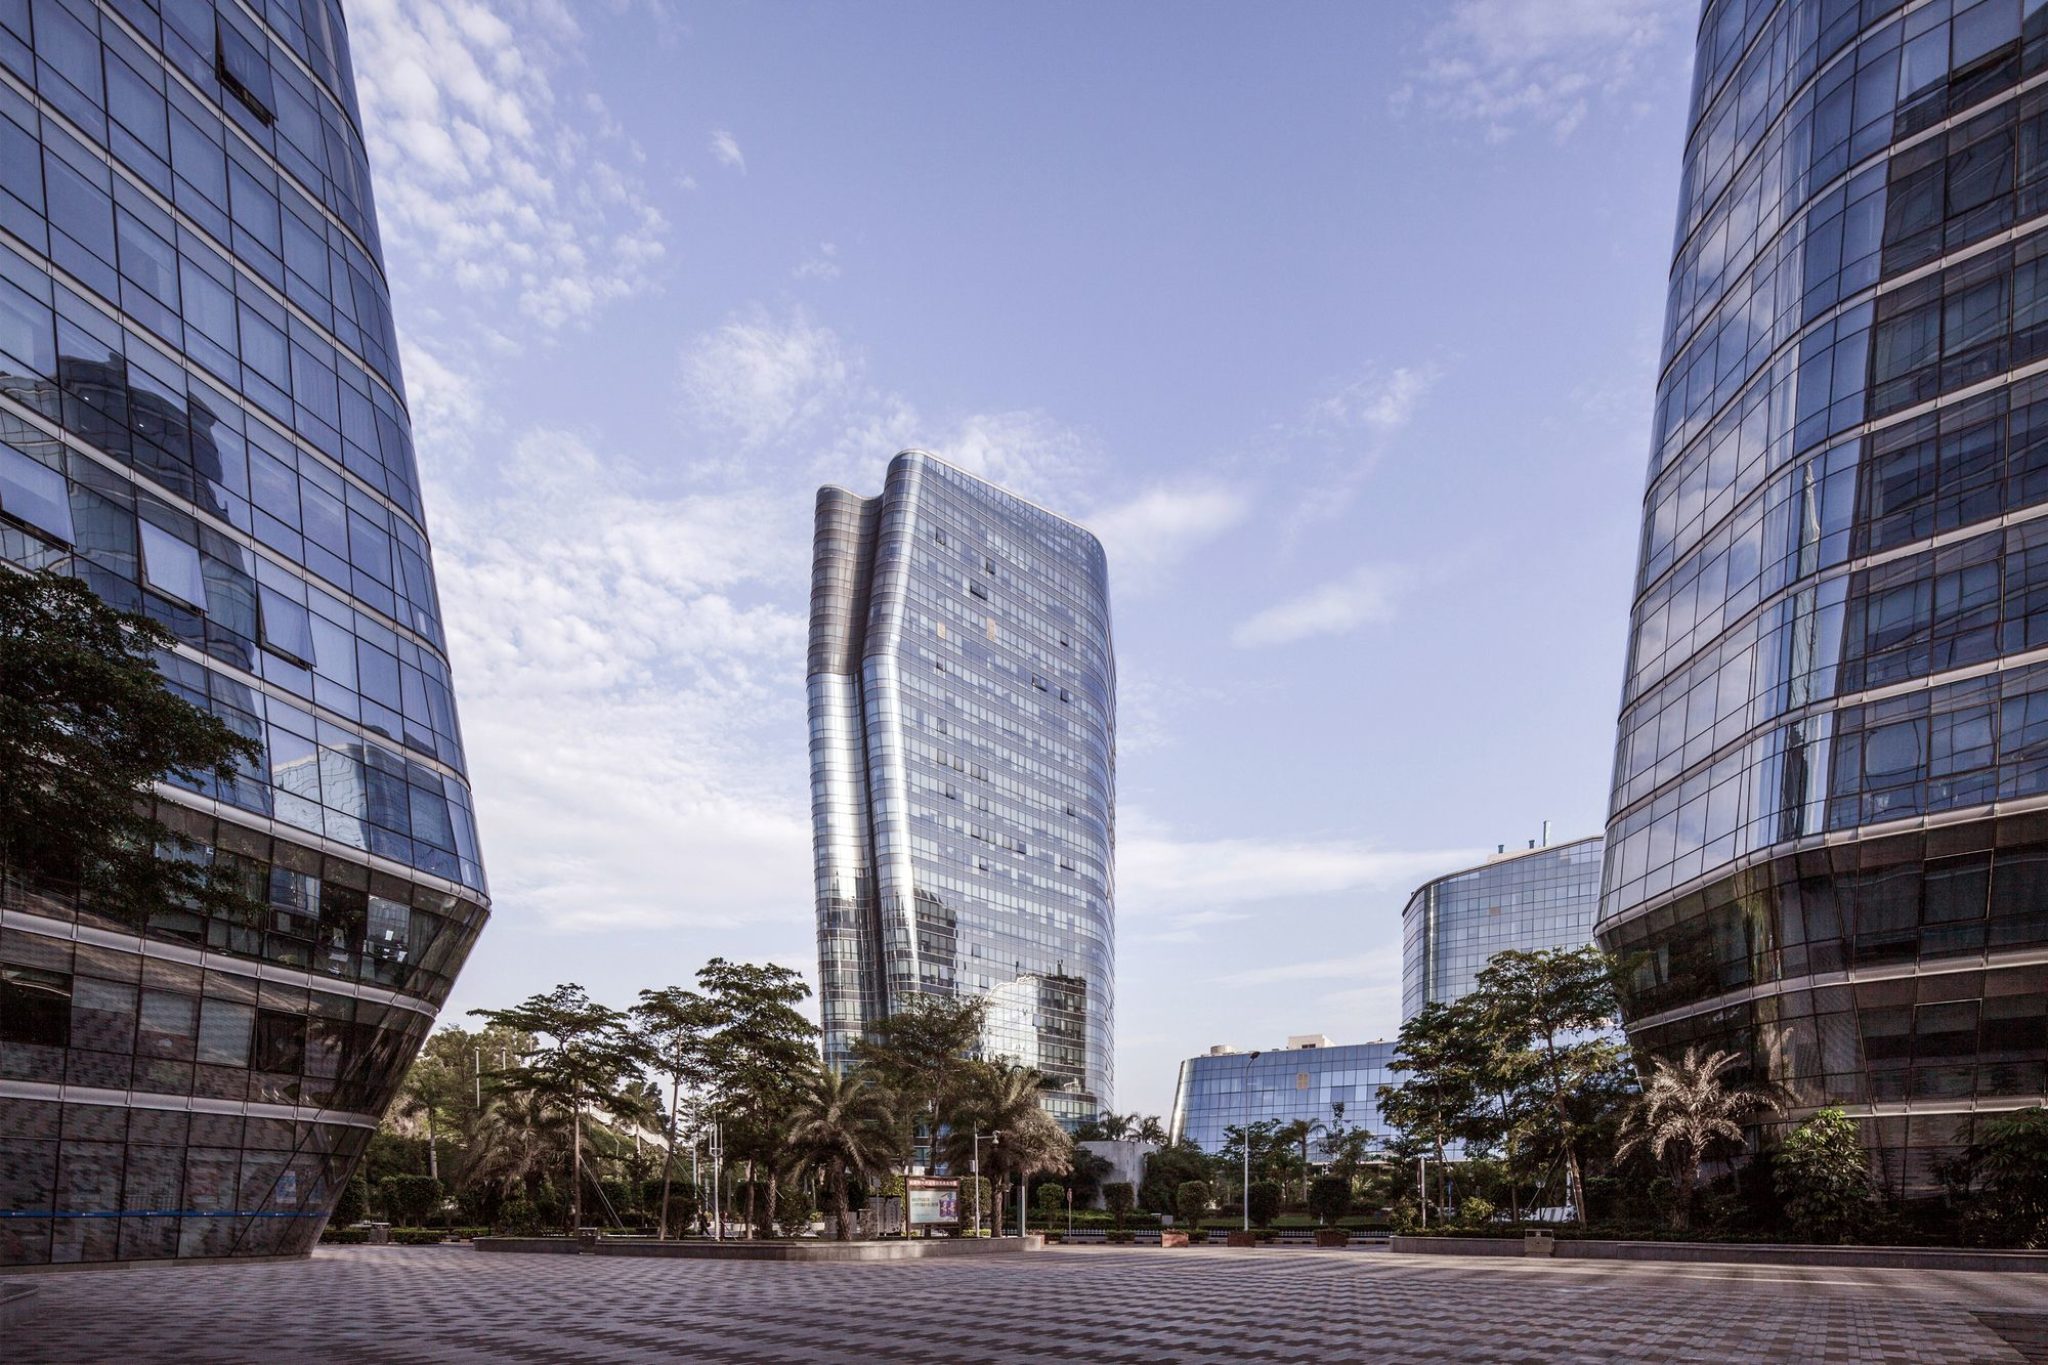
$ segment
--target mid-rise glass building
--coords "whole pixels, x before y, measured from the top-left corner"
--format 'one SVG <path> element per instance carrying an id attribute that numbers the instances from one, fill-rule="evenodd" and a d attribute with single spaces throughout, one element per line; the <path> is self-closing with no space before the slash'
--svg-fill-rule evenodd
<path id="1" fill-rule="evenodd" d="M 1382 1137 L 1390 1135 L 1379 1118 L 1379 1087 L 1398 1083 L 1400 1078 L 1389 1070 L 1397 1044 L 1383 1041 L 1337 1046 L 1318 1034 L 1291 1038 L 1285 1048 L 1255 1054 L 1221 1046 L 1181 1063 L 1169 1126 L 1171 1141 L 1191 1141 L 1213 1156 L 1224 1150 L 1227 1129 L 1270 1122 L 1286 1125 L 1299 1120 L 1321 1125 L 1321 1132 L 1364 1129 Z"/>
<path id="2" fill-rule="evenodd" d="M 177 640 L 158 662 L 173 689 L 263 745 L 263 762 L 227 782 L 157 790 L 158 814 L 240 878 L 254 907 L 225 919 L 166 904 L 141 923 L 59 889 L 6 878 L 0 902 L 0 1265 L 301 1254 L 311 1247 L 485 919 L 487 905 L 340 6 L 336 0 L 17 0 L 0 4 L 0 553 L 10 565 L 77 576 L 111 603 L 160 620 Z"/>
<path id="3" fill-rule="evenodd" d="M 826 1057 L 838 1063 L 867 1026 L 920 994 L 987 999 L 986 1052 L 1035 1068 L 1047 1079 L 1046 1108 L 1070 1123 L 1112 1104 L 1114 765 L 1114 673 L 1105 554 L 1086 529 L 920 451 L 895 456 L 879 498 L 828 487 L 818 493 L 808 672 L 822 1014 Z"/>
<path id="4" fill-rule="evenodd" d="M 1570 843 L 1499 852 L 1482 865 L 1431 880 L 1416 890 L 1403 909 L 1403 1021 L 1432 1003 L 1452 1003 L 1475 989 L 1477 974 L 1500 952 L 1582 947 L 1590 943 L 1599 904 L 1604 839 L 1595 836 Z"/>
<path id="5" fill-rule="evenodd" d="M 1709 0 L 1702 13 L 1616 762 L 1599 939 L 1631 964 L 1624 1019 L 1637 1048 L 1668 1054 L 1690 1043 L 1737 1048 L 1792 1097 L 1785 1124 L 1832 1103 L 1856 1116 L 1885 1183 L 1902 1194 L 1932 1188 L 1935 1161 L 1969 1142 L 1976 1117 L 2048 1098 L 2048 434 L 2048 10 L 2031 0 Z"/>

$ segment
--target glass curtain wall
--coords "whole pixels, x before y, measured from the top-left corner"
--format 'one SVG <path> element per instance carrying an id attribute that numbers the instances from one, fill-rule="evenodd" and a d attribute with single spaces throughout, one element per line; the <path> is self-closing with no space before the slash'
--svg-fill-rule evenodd
<path id="1" fill-rule="evenodd" d="M 1638 1047 L 1669 1054 L 1692 1042 L 1737 1048 L 1795 1099 L 1785 1123 L 1832 1103 L 1855 1115 L 1887 1186 L 1905 1195 L 1934 1189 L 1936 1163 L 1969 1142 L 1977 1115 L 2043 1102 L 2048 1045 L 2048 981 L 2037 959 L 2048 940 L 2048 680 L 2040 671 L 2048 614 L 2048 325 L 2048 9 L 2032 0 L 1710 0 L 1702 14 L 1613 789 L 1599 939 L 1630 964 L 1625 1020 Z"/>
<path id="2" fill-rule="evenodd" d="M 61 889 L 7 882 L 0 910 L 0 1265 L 306 1253 L 486 918 L 486 896 L 339 0 L 8 0 L 0 5 L 0 556 L 82 579 L 112 604 L 159 620 L 177 641 L 157 662 L 173 689 L 262 745 L 263 760 L 228 780 L 159 794 L 160 815 L 196 841 L 195 857 L 231 866 L 259 908 L 227 919 L 168 905 L 138 924 Z"/>
<path id="3" fill-rule="evenodd" d="M 1482 865 L 1427 882 L 1412 895 L 1403 912 L 1403 1022 L 1431 1003 L 1451 1003 L 1474 990 L 1478 974 L 1498 952 L 1582 947 L 1590 942 L 1599 901 L 1604 841 L 1598 837 L 1501 854 Z"/>
<path id="4" fill-rule="evenodd" d="M 1114 764 L 1114 672 L 1105 559 L 1099 542 L 1082 527 L 919 451 L 892 460 L 882 496 L 868 500 L 832 487 L 818 495 L 808 678 L 822 1003 L 827 1058 L 838 1063 L 868 1025 L 915 995 L 981 996 L 988 1004 L 986 1051 L 1040 1071 L 1049 1112 L 1073 1123 L 1112 1103 Z"/>

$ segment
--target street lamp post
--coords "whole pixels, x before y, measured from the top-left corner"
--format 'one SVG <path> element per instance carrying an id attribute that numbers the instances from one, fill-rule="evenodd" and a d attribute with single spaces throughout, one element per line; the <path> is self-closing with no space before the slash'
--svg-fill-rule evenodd
<path id="1" fill-rule="evenodd" d="M 1243 1071 L 1243 1110 L 1244 1124 L 1241 1134 L 1243 1150 L 1243 1176 L 1241 1188 L 1241 1207 L 1243 1219 L 1243 1230 L 1249 1233 L 1249 1157 L 1251 1141 L 1250 1130 L 1250 1099 L 1249 1074 L 1251 1063 L 1261 1056 L 1261 1052 L 1255 1050 L 1248 1054 Z"/>
<path id="2" fill-rule="evenodd" d="M 713 1237 L 715 1241 L 722 1241 L 722 1210 L 720 1206 L 720 1178 L 723 1150 L 721 1124 L 713 1123 L 709 1154 L 712 1161 L 712 1219 Z"/>
<path id="3" fill-rule="evenodd" d="M 979 1145 L 985 1138 L 993 1148 L 1000 1144 L 1000 1131 L 984 1135 L 977 1131 L 973 1135 L 973 1152 L 972 1169 L 975 1193 L 975 1229 L 977 1240 L 982 1236 L 981 1175 L 979 1157 Z"/>

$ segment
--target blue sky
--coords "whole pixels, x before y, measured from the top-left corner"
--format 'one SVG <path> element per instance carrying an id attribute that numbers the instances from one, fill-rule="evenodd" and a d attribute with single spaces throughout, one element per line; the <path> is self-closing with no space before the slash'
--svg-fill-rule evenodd
<path id="1" fill-rule="evenodd" d="M 353 0 L 350 21 L 495 914 L 445 1016 L 572 980 L 621 1005 L 641 987 L 682 983 L 711 955 L 781 961 L 814 976 L 803 653 L 812 493 L 824 481 L 873 492 L 896 449 L 922 445 L 1091 525 L 1110 551 L 1120 676 L 1118 1109 L 1165 1113 L 1179 1059 L 1219 1042 L 1260 1047 L 1306 1031 L 1359 1042 L 1398 1027 L 1400 909 L 1413 886 L 1552 822 L 1560 839 L 1602 827 L 1688 81 L 1689 0 L 1543 0 L 1251 5 L 668 4 L 655 0 Z"/>

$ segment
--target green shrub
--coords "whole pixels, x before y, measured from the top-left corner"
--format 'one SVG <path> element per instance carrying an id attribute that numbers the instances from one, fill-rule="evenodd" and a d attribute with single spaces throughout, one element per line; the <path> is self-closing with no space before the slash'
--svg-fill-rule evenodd
<path id="1" fill-rule="evenodd" d="M 444 1239 L 444 1234 L 440 1229 L 420 1228 L 395 1228 L 390 1230 L 389 1239 L 392 1244 L 412 1246 L 423 1245 L 439 1245 Z"/>
<path id="2" fill-rule="evenodd" d="M 796 1236 L 808 1230 L 815 1211 L 809 1192 L 798 1181 L 790 1180 L 779 1185 L 777 1193 L 776 1222 L 783 1236 Z"/>
<path id="3" fill-rule="evenodd" d="M 1839 1242 L 1849 1238 L 1868 1221 L 1872 1199 L 1868 1160 L 1854 1120 L 1837 1107 L 1820 1110 L 1786 1136 L 1774 1159 L 1774 1179 L 1783 1211 L 1795 1235 L 1814 1242 Z"/>
<path id="4" fill-rule="evenodd" d="M 1105 1202 L 1114 1221 L 1115 1229 L 1120 1232 L 1124 1230 L 1126 1221 L 1135 1204 L 1135 1190 L 1129 1182 L 1112 1182 L 1101 1187 Z"/>
<path id="5" fill-rule="evenodd" d="M 1182 1182 L 1174 1194 L 1177 1222 L 1192 1229 L 1198 1226 L 1210 1203 L 1211 1193 L 1208 1182 L 1200 1180 L 1190 1180 Z"/>
<path id="6" fill-rule="evenodd" d="M 1462 1224 L 1470 1226 L 1483 1226 L 1491 1222 L 1496 1211 L 1494 1205 L 1486 1199 L 1476 1196 L 1470 1196 L 1461 1201 L 1458 1211 L 1458 1221 Z"/>
<path id="7" fill-rule="evenodd" d="M 1038 1212 L 1038 1216 L 1041 1221 L 1049 1220 L 1057 1216 L 1063 1211 L 1066 1198 L 1066 1190 L 1063 1185 L 1049 1182 L 1039 1185 L 1033 1197 Z"/>
<path id="8" fill-rule="evenodd" d="M 431 1176 L 399 1174 L 384 1177 L 379 1183 L 380 1201 L 390 1221 L 401 1224 L 417 1223 L 438 1208 L 442 1195 L 441 1183 Z"/>
<path id="9" fill-rule="evenodd" d="M 323 1244 L 345 1245 L 366 1244 L 369 1238 L 369 1230 L 361 1228 L 336 1226 L 331 1223 L 323 1232 L 320 1239 Z"/>
<path id="10" fill-rule="evenodd" d="M 1282 1207 L 1282 1194 L 1279 1184 L 1269 1181 L 1259 1181 L 1252 1184 L 1248 1191 L 1248 1207 L 1251 1221 L 1262 1229 L 1270 1226 Z"/>
<path id="11" fill-rule="evenodd" d="M 1322 1175 L 1312 1182 L 1308 1196 L 1308 1211 L 1322 1224 L 1334 1224 L 1349 1211 L 1351 1200 L 1351 1185 L 1347 1178 L 1336 1175 Z"/>
<path id="12" fill-rule="evenodd" d="M 330 1223 L 346 1227 L 364 1220 L 367 1213 L 369 1193 L 367 1183 L 359 1175 L 346 1182 L 337 1197 Z"/>
<path id="13" fill-rule="evenodd" d="M 1971 1221 L 1998 1244 L 2036 1249 L 2048 1241 L 2048 1110 L 2038 1106 L 1979 1121 L 1977 1146 L 1974 1150 L 1982 1180 L 1981 1210 Z"/>
<path id="14" fill-rule="evenodd" d="M 1134 1242 L 1136 1234 L 1132 1231 L 1119 1229 L 1108 1232 L 1105 1239 L 1109 1244 L 1130 1244 Z"/>

